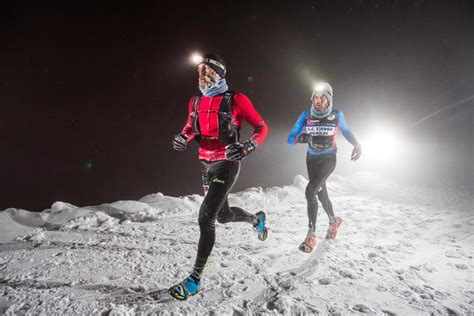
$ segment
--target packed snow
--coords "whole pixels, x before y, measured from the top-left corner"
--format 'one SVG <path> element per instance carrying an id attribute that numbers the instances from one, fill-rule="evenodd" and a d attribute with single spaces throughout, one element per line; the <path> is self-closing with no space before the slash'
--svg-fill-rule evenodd
<path id="1" fill-rule="evenodd" d="M 335 240 L 324 240 L 329 220 L 323 210 L 319 210 L 317 230 L 318 241 L 316 249 L 308 255 L 297 250 L 307 231 L 306 201 L 303 194 L 307 181 L 303 176 L 296 176 L 292 185 L 280 187 L 252 188 L 229 195 L 230 203 L 254 212 L 266 210 L 270 237 L 264 242 L 258 241 L 256 232 L 246 223 L 216 224 L 216 243 L 204 274 L 200 293 L 183 302 L 172 299 L 166 294 L 154 299 L 148 291 L 164 289 L 181 281 L 190 273 L 195 258 L 199 231 L 197 216 L 203 195 L 172 197 L 159 193 L 146 196 L 138 201 L 121 201 L 97 206 L 79 207 L 63 202 L 55 202 L 51 208 L 38 213 L 12 208 L 0 212 L 0 314 L 91 314 L 118 315 L 139 313 L 240 315 L 255 314 L 328 314 L 421 315 L 474 314 L 473 257 L 473 194 L 456 187 L 425 187 L 396 184 L 374 173 L 362 172 L 349 177 L 332 175 L 327 184 L 336 214 L 344 220 Z"/>

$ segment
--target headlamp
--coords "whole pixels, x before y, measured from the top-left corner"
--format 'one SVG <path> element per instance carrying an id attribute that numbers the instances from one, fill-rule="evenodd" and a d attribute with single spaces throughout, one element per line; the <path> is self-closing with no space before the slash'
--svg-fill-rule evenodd
<path id="1" fill-rule="evenodd" d="M 192 62 L 197 65 L 203 62 L 203 57 L 201 55 L 197 54 L 193 54 L 191 57 Z"/>

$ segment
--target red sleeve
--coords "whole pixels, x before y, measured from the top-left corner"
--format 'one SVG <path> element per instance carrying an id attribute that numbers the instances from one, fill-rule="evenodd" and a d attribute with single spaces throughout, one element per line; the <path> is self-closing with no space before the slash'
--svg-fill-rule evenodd
<path id="1" fill-rule="evenodd" d="M 235 108 L 237 112 L 237 116 L 243 119 L 249 123 L 254 129 L 254 131 L 250 138 L 256 140 L 257 144 L 261 144 L 265 138 L 268 132 L 268 128 L 266 124 L 259 114 L 255 109 L 247 96 L 241 93 L 236 93 L 234 96 L 235 104 Z"/>
<path id="2" fill-rule="evenodd" d="M 181 134 L 184 134 L 188 136 L 188 142 L 194 138 L 194 132 L 192 126 L 191 118 L 192 106 L 192 102 L 194 97 L 191 97 L 188 104 L 188 114 L 186 123 L 181 132 Z"/>

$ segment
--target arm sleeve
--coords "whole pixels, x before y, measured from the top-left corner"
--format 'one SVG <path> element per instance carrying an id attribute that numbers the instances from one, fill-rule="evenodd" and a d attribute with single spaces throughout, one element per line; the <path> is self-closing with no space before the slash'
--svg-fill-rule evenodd
<path id="1" fill-rule="evenodd" d="M 293 127 L 288 136 L 287 139 L 288 144 L 296 144 L 296 142 L 295 140 L 302 130 L 304 126 L 304 119 L 306 115 L 306 114 L 305 110 L 303 113 L 301 113 Z"/>
<path id="2" fill-rule="evenodd" d="M 248 97 L 241 93 L 237 93 L 234 97 L 237 113 L 250 124 L 254 128 L 254 132 L 249 138 L 255 140 L 257 144 L 261 144 L 265 138 L 268 132 L 268 128 L 266 124 L 257 111 L 256 111 Z"/>
<path id="3" fill-rule="evenodd" d="M 339 122 L 339 126 L 338 126 L 346 140 L 354 146 L 358 144 L 358 142 L 355 136 L 347 125 L 346 120 L 345 122 L 345 117 L 342 111 L 340 111 L 337 113 Z"/>
<path id="4" fill-rule="evenodd" d="M 188 142 L 192 140 L 194 137 L 195 136 L 194 133 L 191 120 L 191 115 L 190 115 L 192 111 L 192 102 L 194 97 L 191 97 L 188 104 L 188 115 L 186 123 L 182 130 L 180 134 L 184 134 L 188 136 Z"/>

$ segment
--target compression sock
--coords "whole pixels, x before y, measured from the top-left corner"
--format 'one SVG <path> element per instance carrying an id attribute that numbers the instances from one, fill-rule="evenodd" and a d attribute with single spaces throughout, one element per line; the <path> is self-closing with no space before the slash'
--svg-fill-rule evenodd
<path id="1" fill-rule="evenodd" d="M 194 268 L 192 274 L 191 272 L 191 276 L 195 281 L 199 282 L 205 266 L 207 261 L 207 258 L 196 257 Z"/>

